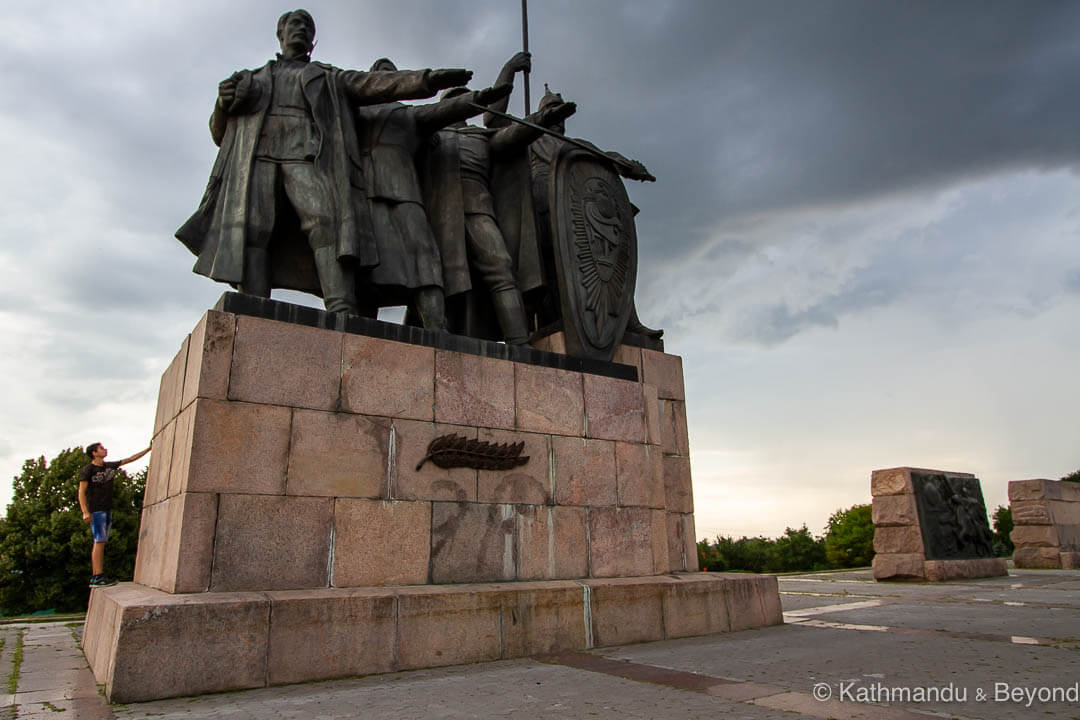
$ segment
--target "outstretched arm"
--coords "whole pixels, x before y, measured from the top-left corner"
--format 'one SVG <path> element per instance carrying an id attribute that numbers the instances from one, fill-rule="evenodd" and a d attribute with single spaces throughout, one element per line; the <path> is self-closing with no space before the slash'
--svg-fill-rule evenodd
<path id="1" fill-rule="evenodd" d="M 119 461 L 119 465 L 124 465 L 135 461 L 142 457 L 149 452 L 151 448 L 147 446 L 147 448 L 129 457 L 123 459 Z"/>
<path id="2" fill-rule="evenodd" d="M 527 145 L 544 133 L 540 130 L 517 123 L 513 123 L 497 131 L 492 137 L 490 143 L 493 151 L 504 151 L 519 145 Z M 530 115 L 525 119 L 534 124 L 546 127 L 557 124 L 576 112 L 576 104 L 572 102 L 562 102 L 550 105 L 543 110 Z"/>
<path id="3" fill-rule="evenodd" d="M 518 72 L 527 72 L 531 70 L 531 54 L 527 52 L 519 52 L 509 59 L 500 71 L 495 83 L 496 87 L 505 84 L 513 85 L 514 77 Z M 505 127 L 510 121 L 490 113 L 485 113 L 483 120 L 485 126 L 490 128 Z M 506 96 L 489 103 L 477 103 L 486 105 L 499 112 L 506 112 L 509 106 L 509 92 Z"/>
<path id="4" fill-rule="evenodd" d="M 345 91 L 356 104 L 369 105 L 400 100 L 430 98 L 442 89 L 466 85 L 471 78 L 473 72 L 463 69 L 428 69 L 424 70 L 386 71 L 369 72 L 353 70 L 342 71 L 341 78 Z"/>
<path id="5" fill-rule="evenodd" d="M 503 84 L 477 91 L 473 91 L 437 102 L 415 107 L 416 119 L 418 130 L 422 135 L 427 135 L 456 122 L 463 121 L 480 113 L 476 105 L 487 106 L 509 95 L 513 85 Z"/>

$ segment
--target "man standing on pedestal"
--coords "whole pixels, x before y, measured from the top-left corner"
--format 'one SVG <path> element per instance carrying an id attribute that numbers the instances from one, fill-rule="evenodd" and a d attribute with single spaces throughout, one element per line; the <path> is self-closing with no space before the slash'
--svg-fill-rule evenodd
<path id="1" fill-rule="evenodd" d="M 200 207 L 175 235 L 199 257 L 193 271 L 235 285 L 241 292 L 268 298 L 272 287 L 285 287 L 320 294 L 328 311 L 357 313 L 355 268 L 375 266 L 379 263 L 351 107 L 400 99 L 430 97 L 441 89 L 467 83 L 472 73 L 458 69 L 367 73 L 310 61 L 316 27 L 310 13 L 298 9 L 280 16 L 277 31 L 281 52 L 277 59 L 254 71 L 242 70 L 222 82 L 210 124 L 211 134 L 220 150 Z M 271 258 L 271 238 L 283 234 L 272 250 L 280 259 Z"/>
<path id="2" fill-rule="evenodd" d="M 91 460 L 80 472 L 78 495 L 83 521 L 90 524 L 94 543 L 91 556 L 92 576 L 89 583 L 91 587 L 103 587 L 116 584 L 116 581 L 104 575 L 104 550 L 111 526 L 111 515 L 113 495 L 113 478 L 116 470 L 121 466 L 137 460 L 150 451 L 149 447 L 138 453 L 119 461 L 105 462 L 108 450 L 100 443 L 95 442 L 87 446 L 85 451 Z"/>

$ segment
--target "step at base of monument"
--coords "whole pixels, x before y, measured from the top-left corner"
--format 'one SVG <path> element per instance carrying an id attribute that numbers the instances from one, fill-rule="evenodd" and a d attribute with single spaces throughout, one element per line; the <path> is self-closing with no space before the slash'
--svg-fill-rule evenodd
<path id="1" fill-rule="evenodd" d="M 560 581 L 180 594 L 171 594 L 131 582 L 93 590 L 84 630 L 83 652 L 110 702 L 133 702 L 267 686 L 540 655 L 564 651 L 712 634 L 783 623 L 776 577 L 738 574 L 687 573 L 658 576 Z"/>
<path id="2" fill-rule="evenodd" d="M 1008 574 L 1006 558 L 984 558 L 941 560 L 925 560 L 922 554 L 880 553 L 874 556 L 872 569 L 875 580 L 884 581 L 908 580 L 938 582 L 954 580 L 986 578 L 1004 576 Z"/>

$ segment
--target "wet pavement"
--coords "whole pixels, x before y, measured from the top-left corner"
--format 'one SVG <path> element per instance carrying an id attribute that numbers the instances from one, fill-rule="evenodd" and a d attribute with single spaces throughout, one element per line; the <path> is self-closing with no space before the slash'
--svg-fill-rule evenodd
<path id="1" fill-rule="evenodd" d="M 535 658 L 260 689 L 130 705 L 108 705 L 77 647 L 81 624 L 66 622 L 0 626 L 0 718 L 167 719 L 432 718 L 771 718 L 904 719 L 936 717 L 977 718 L 1080 718 L 1080 571 L 1011 570 L 1008 577 L 934 584 L 875 584 L 867 570 L 779 577 L 785 626 Z"/>

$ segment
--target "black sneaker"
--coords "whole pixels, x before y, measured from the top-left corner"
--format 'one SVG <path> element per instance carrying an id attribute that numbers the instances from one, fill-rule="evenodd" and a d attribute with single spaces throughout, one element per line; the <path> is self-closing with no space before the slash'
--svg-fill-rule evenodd
<path id="1" fill-rule="evenodd" d="M 108 587 L 117 584 L 116 580 L 108 577 L 103 574 L 99 575 L 96 575 L 91 578 L 89 584 L 90 587 Z"/>

